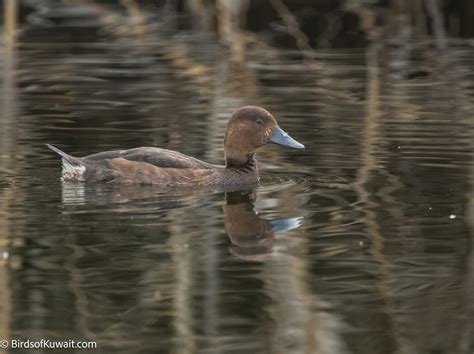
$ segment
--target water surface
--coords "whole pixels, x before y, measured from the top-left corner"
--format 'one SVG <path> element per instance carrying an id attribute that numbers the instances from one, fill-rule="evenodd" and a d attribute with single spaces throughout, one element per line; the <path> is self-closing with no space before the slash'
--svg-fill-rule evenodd
<path id="1" fill-rule="evenodd" d="M 474 46 L 470 42 L 451 41 L 447 52 L 440 52 L 433 43 L 382 39 L 365 49 L 319 50 L 303 57 L 299 51 L 268 48 L 259 43 L 249 46 L 246 63 L 235 64 L 209 34 L 183 31 L 170 35 L 158 21 L 142 33 L 121 29 L 119 20 L 92 13 L 90 8 L 72 11 L 58 7 L 57 13 L 32 14 L 34 20 L 20 34 L 16 49 L 2 47 L 2 100 L 0 172 L 0 282 L 0 335 L 5 338 L 97 341 L 99 348 L 90 352 L 150 353 L 472 353 L 474 349 L 474 258 L 472 254 L 473 181 Z M 261 105 L 273 112 L 284 129 L 307 147 L 305 151 L 292 151 L 269 145 L 258 152 L 262 181 L 255 189 L 239 191 L 161 190 L 147 186 L 86 185 L 60 182 L 60 160 L 43 145 L 49 142 L 78 157 L 107 149 L 155 146 L 173 149 L 213 163 L 223 163 L 222 141 L 229 113 L 247 103 Z"/>

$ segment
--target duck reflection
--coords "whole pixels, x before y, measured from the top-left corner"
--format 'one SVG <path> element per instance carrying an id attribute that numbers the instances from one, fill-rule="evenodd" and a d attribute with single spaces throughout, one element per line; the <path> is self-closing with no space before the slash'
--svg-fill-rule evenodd
<path id="1" fill-rule="evenodd" d="M 201 199 L 214 194 L 225 192 L 225 202 L 223 206 L 223 215 L 225 230 L 232 244 L 230 248 L 231 253 L 242 259 L 247 260 L 259 261 L 265 256 L 274 252 L 277 234 L 301 227 L 303 217 L 279 218 L 270 220 L 260 217 L 255 209 L 256 189 L 241 191 L 226 191 L 194 189 L 161 191 L 149 186 L 123 186 L 119 187 L 112 185 L 85 185 L 81 183 L 62 182 L 62 204 L 68 208 L 63 212 L 70 215 L 97 211 L 99 205 L 102 212 L 107 211 L 114 213 L 148 213 L 160 210 L 166 211 L 186 207 L 195 204 Z"/>
<path id="2" fill-rule="evenodd" d="M 261 218 L 255 210 L 254 204 L 256 196 L 254 191 L 247 191 L 245 192 L 227 192 L 225 196 L 225 203 L 223 209 L 225 229 L 232 243 L 230 249 L 232 253 L 240 258 L 247 260 L 259 260 L 268 254 L 272 253 L 274 248 L 275 234 L 281 232 L 287 231 L 300 227 L 303 217 L 284 218 L 269 220 Z"/>

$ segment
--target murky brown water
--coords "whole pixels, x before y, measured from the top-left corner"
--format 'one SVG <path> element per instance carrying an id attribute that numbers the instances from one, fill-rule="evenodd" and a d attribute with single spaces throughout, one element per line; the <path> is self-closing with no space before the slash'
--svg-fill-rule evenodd
<path id="1" fill-rule="evenodd" d="M 443 54 L 431 42 L 419 43 L 388 38 L 365 49 L 315 51 L 312 60 L 303 64 L 299 52 L 266 48 L 257 43 L 250 47 L 246 65 L 234 65 L 208 35 L 183 31 L 167 35 L 158 22 L 142 33 L 117 26 L 124 19 L 93 15 L 86 6 L 83 13 L 61 8 L 47 15 L 35 14 L 20 35 L 16 52 L 2 47 L 2 104 L 0 170 L 0 339 L 96 340 L 100 348 L 89 352 L 152 353 L 472 353 L 474 349 L 474 257 L 472 253 L 473 213 L 474 44 L 454 40 Z M 274 113 L 286 131 L 307 146 L 303 152 L 267 146 L 258 153 L 262 180 L 255 190 L 224 193 L 217 191 L 161 191 L 153 187 L 67 184 L 60 183 L 60 161 L 43 145 L 50 142 L 77 156 L 104 150 L 150 145 L 174 149 L 214 163 L 222 163 L 222 139 L 229 112 L 244 104 L 260 104 Z"/>

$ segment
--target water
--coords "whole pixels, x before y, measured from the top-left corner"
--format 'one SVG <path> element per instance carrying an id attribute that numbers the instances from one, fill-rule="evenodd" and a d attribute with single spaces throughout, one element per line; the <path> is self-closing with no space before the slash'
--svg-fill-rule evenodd
<path id="1" fill-rule="evenodd" d="M 440 54 L 434 43 L 384 38 L 365 49 L 317 50 L 304 60 L 298 51 L 266 48 L 258 42 L 249 48 L 246 65 L 235 65 L 208 34 L 183 31 L 169 33 L 159 20 L 143 33 L 119 26 L 124 20 L 85 8 L 59 8 L 54 12 L 34 14 L 18 39 L 17 51 L 2 48 L 2 66 L 3 70 L 0 172 L 0 336 L 7 339 L 94 340 L 100 348 L 76 352 L 131 353 L 473 353 L 474 258 L 472 254 L 473 178 L 474 45 L 466 41 L 450 41 L 448 51 Z M 213 163 L 223 162 L 222 141 L 229 112 L 246 104 L 259 104 L 273 112 L 285 130 L 307 147 L 305 151 L 291 151 L 270 145 L 257 153 L 263 181 L 256 188 L 242 191 L 162 190 L 145 186 L 88 185 L 60 183 L 60 160 L 43 145 L 49 142 L 78 157 L 103 150 L 151 145 L 173 149 Z"/>

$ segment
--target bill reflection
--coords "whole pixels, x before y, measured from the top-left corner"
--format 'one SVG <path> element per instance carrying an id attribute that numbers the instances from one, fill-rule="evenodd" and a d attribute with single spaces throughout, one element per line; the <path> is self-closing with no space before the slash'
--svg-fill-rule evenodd
<path id="1" fill-rule="evenodd" d="M 240 258 L 247 260 L 261 260 L 265 255 L 273 253 L 276 245 L 276 234 L 298 228 L 302 222 L 303 217 L 284 218 L 269 220 L 260 218 L 254 208 L 254 203 L 255 197 L 253 192 L 227 192 L 225 198 L 225 203 L 223 209 L 224 215 L 225 229 L 232 243 L 230 249 L 232 253 Z"/>

